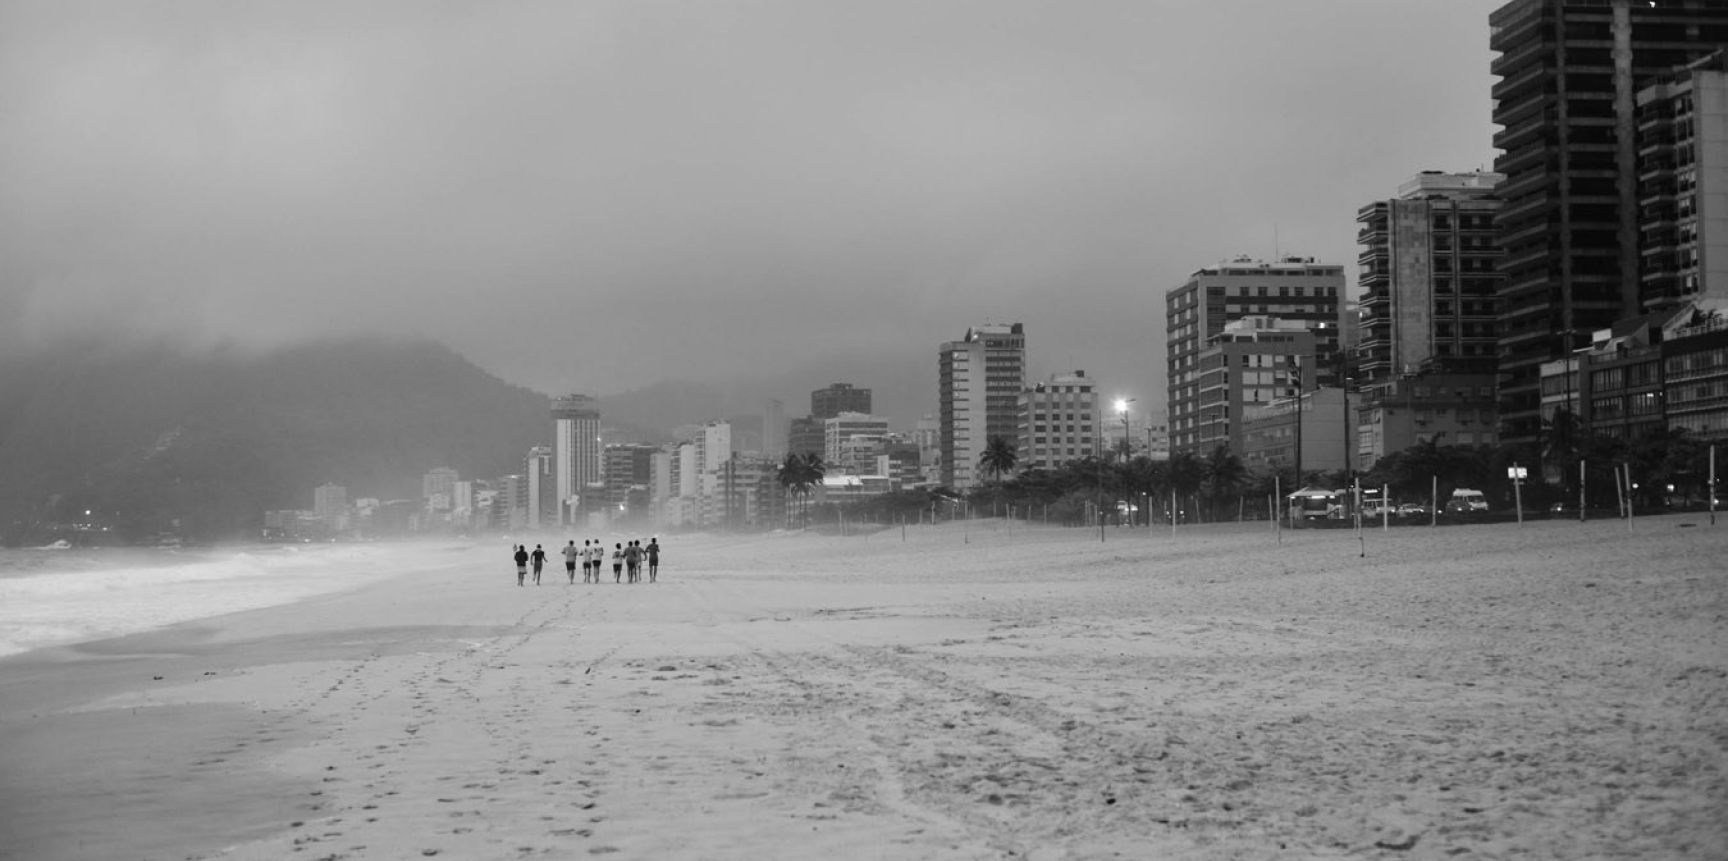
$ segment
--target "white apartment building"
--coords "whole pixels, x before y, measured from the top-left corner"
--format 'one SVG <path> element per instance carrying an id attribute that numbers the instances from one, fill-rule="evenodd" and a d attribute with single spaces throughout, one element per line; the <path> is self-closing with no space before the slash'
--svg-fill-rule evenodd
<path id="1" fill-rule="evenodd" d="M 554 455 L 555 492 L 558 503 L 557 522 L 574 524 L 579 506 L 601 503 L 600 499 L 582 500 L 592 486 L 603 486 L 600 414 L 592 399 L 586 395 L 572 394 L 554 399 L 552 406 L 555 436 Z"/>
<path id="2" fill-rule="evenodd" d="M 1048 381 L 1023 390 L 1017 402 L 1020 419 L 1016 436 L 1018 452 L 1017 469 L 1054 469 L 1070 461 L 1099 454 L 1100 416 L 1095 386 L 1082 369 L 1068 374 L 1053 374 Z"/>
<path id="3" fill-rule="evenodd" d="M 992 436 L 1015 442 L 1019 431 L 1019 397 L 1026 385 L 1024 325 L 1016 323 L 1007 325 L 991 324 L 969 328 L 962 339 L 942 344 L 939 355 L 939 401 L 941 485 L 956 489 L 969 489 L 983 482 L 978 463 Z"/>

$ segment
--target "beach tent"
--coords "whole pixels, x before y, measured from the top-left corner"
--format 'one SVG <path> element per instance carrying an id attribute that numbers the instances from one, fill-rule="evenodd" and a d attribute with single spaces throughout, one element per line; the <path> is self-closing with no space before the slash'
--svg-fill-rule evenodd
<path id="1" fill-rule="evenodd" d="M 1297 524 L 1305 520 L 1322 520 L 1343 516 L 1344 509 L 1342 497 L 1338 492 L 1312 486 L 1305 486 L 1287 495 L 1287 503 L 1292 523 Z"/>

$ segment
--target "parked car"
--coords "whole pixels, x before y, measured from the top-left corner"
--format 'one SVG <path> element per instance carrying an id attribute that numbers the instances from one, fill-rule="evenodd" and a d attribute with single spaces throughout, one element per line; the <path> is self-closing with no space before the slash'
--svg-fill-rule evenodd
<path id="1" fill-rule="evenodd" d="M 1461 513 L 1484 512 L 1490 509 L 1485 497 L 1480 491 L 1466 488 L 1459 488 L 1454 490 L 1445 510 L 1450 513 Z"/>
<path id="2" fill-rule="evenodd" d="M 1406 503 L 1398 506 L 1395 512 L 1396 516 L 1403 518 L 1428 517 L 1430 512 L 1427 507 L 1423 505 L 1415 503 Z"/>

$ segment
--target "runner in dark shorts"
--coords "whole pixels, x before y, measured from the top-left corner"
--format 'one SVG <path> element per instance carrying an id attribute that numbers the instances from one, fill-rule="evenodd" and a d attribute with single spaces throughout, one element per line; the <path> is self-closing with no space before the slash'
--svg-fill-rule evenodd
<path id="1" fill-rule="evenodd" d="M 573 585 L 575 575 L 574 571 L 577 557 L 581 554 L 575 546 L 572 539 L 566 547 L 561 551 L 564 558 L 567 571 L 567 576 L 569 583 Z"/>

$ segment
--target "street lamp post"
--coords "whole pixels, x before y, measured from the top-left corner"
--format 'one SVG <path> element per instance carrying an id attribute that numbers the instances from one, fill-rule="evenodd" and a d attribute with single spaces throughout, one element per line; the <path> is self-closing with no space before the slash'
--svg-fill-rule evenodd
<path id="1" fill-rule="evenodd" d="M 1124 438 L 1123 457 L 1124 465 L 1126 465 L 1131 451 L 1130 432 L 1127 409 L 1129 404 L 1136 402 L 1136 398 L 1118 398 L 1115 402 L 1115 406 L 1124 424 Z M 1125 470 L 1124 479 L 1127 474 Z"/>

